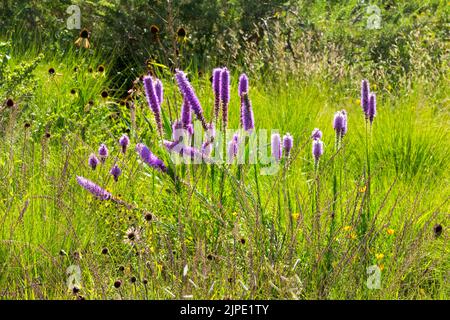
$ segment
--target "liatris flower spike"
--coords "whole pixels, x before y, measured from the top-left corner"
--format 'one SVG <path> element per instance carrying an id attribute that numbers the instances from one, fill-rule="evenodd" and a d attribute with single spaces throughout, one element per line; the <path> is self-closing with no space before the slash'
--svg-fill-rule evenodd
<path id="1" fill-rule="evenodd" d="M 239 83 L 238 92 L 241 98 L 244 93 L 248 93 L 249 87 L 248 82 L 248 78 L 246 74 L 242 74 L 239 79 Z"/>
<path id="2" fill-rule="evenodd" d="M 376 97 L 375 93 L 371 93 L 369 99 L 369 106 L 368 115 L 371 125 L 373 122 L 374 118 L 376 115 Z"/>
<path id="3" fill-rule="evenodd" d="M 184 99 L 181 111 L 181 121 L 183 125 L 183 127 L 187 129 L 189 126 L 193 126 L 192 125 L 191 108 L 189 104 L 186 99 Z"/>
<path id="4" fill-rule="evenodd" d="M 88 191 L 96 197 L 102 200 L 107 200 L 111 198 L 111 194 L 102 188 L 91 181 L 83 177 L 77 175 L 76 179 L 79 185 Z"/>
<path id="5" fill-rule="evenodd" d="M 230 75 L 228 70 L 225 66 L 222 70 L 221 75 L 221 87 L 220 96 L 222 104 L 223 127 L 225 128 L 227 127 L 228 119 L 228 106 L 230 99 Z"/>
<path id="6" fill-rule="evenodd" d="M 369 93 L 370 95 L 369 83 L 368 81 L 364 79 L 361 83 L 361 106 L 366 117 L 366 119 L 368 118 L 369 102 Z"/>
<path id="7" fill-rule="evenodd" d="M 89 165 L 94 171 L 99 163 L 99 161 L 95 154 L 92 153 L 89 157 L 88 162 Z"/>
<path id="8" fill-rule="evenodd" d="M 231 163 L 238 154 L 239 146 L 239 138 L 237 134 L 234 134 L 233 137 L 228 146 L 228 162 Z"/>
<path id="9" fill-rule="evenodd" d="M 343 136 L 347 133 L 348 129 L 348 126 L 347 113 L 345 109 L 343 109 L 342 111 L 341 109 L 341 114 L 342 114 L 344 118 L 344 122 L 342 132 L 342 136 Z"/>
<path id="10" fill-rule="evenodd" d="M 120 175 L 121 175 L 122 171 L 117 165 L 116 163 L 111 169 L 110 172 L 111 175 L 113 175 L 115 181 L 117 182 Z"/>
<path id="11" fill-rule="evenodd" d="M 271 137 L 271 151 L 272 155 L 275 159 L 277 162 L 281 160 L 282 154 L 282 148 L 280 135 L 278 133 L 274 133 Z"/>
<path id="12" fill-rule="evenodd" d="M 108 149 L 105 144 L 101 144 L 99 148 L 98 153 L 100 157 L 100 161 L 103 163 L 105 162 L 106 158 L 107 158 L 109 153 Z"/>
<path id="13" fill-rule="evenodd" d="M 315 140 L 313 140 L 312 147 L 312 152 L 313 156 L 315 159 L 316 163 L 318 162 L 324 151 L 323 148 L 323 142 L 319 139 Z"/>
<path id="14" fill-rule="evenodd" d="M 222 68 L 216 68 L 213 70 L 212 81 L 212 85 L 215 99 L 214 106 L 214 118 L 217 119 L 219 114 L 220 104 L 220 88 L 221 74 Z"/>
<path id="15" fill-rule="evenodd" d="M 242 120 L 242 124 L 245 131 L 250 132 L 254 129 L 255 125 L 254 120 L 254 116 L 251 103 L 247 93 L 243 93 L 242 100 L 241 112 Z"/>
<path id="16" fill-rule="evenodd" d="M 288 132 L 283 138 L 283 143 L 284 153 L 286 158 L 289 158 L 291 150 L 293 146 L 293 138 Z"/>
<path id="17" fill-rule="evenodd" d="M 333 127 L 336 133 L 336 136 L 338 140 L 343 136 L 343 134 L 346 122 L 345 115 L 340 111 L 339 111 L 335 113 L 333 123 Z"/>
<path id="18" fill-rule="evenodd" d="M 159 133 L 162 135 L 162 124 L 160 110 L 160 106 L 152 78 L 151 76 L 145 76 L 143 79 L 144 84 L 144 88 L 147 101 L 149 107 L 152 111 L 155 117 L 155 121 L 156 121 Z"/>
<path id="19" fill-rule="evenodd" d="M 160 107 L 163 101 L 163 86 L 161 80 L 157 79 L 156 78 L 155 85 L 155 92 L 158 99 L 158 100 Z"/>
<path id="20" fill-rule="evenodd" d="M 165 172 L 167 171 L 167 169 L 163 162 L 152 153 L 148 148 L 148 147 L 141 143 L 140 143 L 136 145 L 136 150 L 138 153 L 142 161 L 148 165 L 160 171 Z"/>
<path id="21" fill-rule="evenodd" d="M 191 108 L 194 112 L 198 120 L 201 122 L 204 129 L 207 130 L 207 124 L 205 120 L 203 115 L 203 111 L 199 101 L 195 93 L 184 72 L 180 70 L 176 70 L 176 75 L 175 75 L 180 91 L 185 99 L 189 104 Z"/>
<path id="22" fill-rule="evenodd" d="M 122 153 L 126 153 L 127 148 L 129 144 L 129 139 L 127 135 L 125 134 L 123 134 L 119 140 L 119 144 L 121 145 L 122 149 Z"/>
<path id="23" fill-rule="evenodd" d="M 311 138 L 314 140 L 321 139 L 322 137 L 322 132 L 317 128 L 315 128 L 312 132 Z"/>

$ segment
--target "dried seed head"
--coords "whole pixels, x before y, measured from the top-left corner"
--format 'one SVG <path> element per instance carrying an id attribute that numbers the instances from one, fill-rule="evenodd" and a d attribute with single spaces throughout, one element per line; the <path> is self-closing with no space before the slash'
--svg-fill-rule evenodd
<path id="1" fill-rule="evenodd" d="M 117 280 L 114 282 L 114 286 L 116 289 L 120 288 L 122 283 L 121 280 Z"/>

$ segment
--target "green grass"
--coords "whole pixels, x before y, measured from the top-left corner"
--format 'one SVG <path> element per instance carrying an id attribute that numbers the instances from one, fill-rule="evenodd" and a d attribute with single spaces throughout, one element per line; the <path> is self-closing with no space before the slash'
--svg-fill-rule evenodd
<path id="1" fill-rule="evenodd" d="M 450 140 L 448 99 L 445 95 L 445 83 L 431 83 L 421 80 L 397 92 L 378 92 L 378 114 L 374 121 L 369 149 L 371 168 L 371 220 L 364 235 L 357 234 L 364 205 L 365 123 L 358 100 L 360 79 L 351 80 L 346 84 L 289 80 L 268 84 L 250 79 L 250 92 L 257 129 L 278 129 L 281 135 L 289 131 L 295 139 L 290 165 L 275 175 L 255 177 L 253 165 L 243 165 L 238 179 L 238 166 L 216 167 L 212 178 L 211 167 L 204 165 L 171 167 L 183 182 L 175 185 L 169 176 L 139 163 L 134 148 L 136 143 L 143 142 L 167 164 L 171 162 L 155 131 L 155 124 L 141 91 L 136 96 L 136 131 L 131 127 L 130 112 L 110 90 L 108 99 L 101 96 L 115 78 L 108 71 L 108 64 L 99 57 L 70 52 L 64 57 L 44 58 L 33 71 L 34 88 L 27 96 L 11 97 L 19 102 L 16 111 L 4 108 L 0 114 L 2 143 L 0 149 L 0 296 L 7 299 L 76 299 L 66 284 L 68 266 L 78 265 L 82 271 L 81 295 L 88 299 L 163 299 L 180 298 L 215 299 L 449 299 L 449 252 L 448 241 L 450 180 L 449 171 Z M 98 201 L 76 183 L 75 175 L 81 175 L 108 189 L 115 196 L 139 209 L 130 210 L 111 201 Z M 181 98 L 172 78 L 165 74 L 163 114 L 168 121 L 179 116 Z M 335 154 L 332 120 L 334 111 L 347 109 L 350 127 L 339 153 Z M 315 180 L 310 135 L 315 127 L 322 129 L 325 151 Z M 213 99 L 209 76 L 192 80 L 209 120 Z M 93 171 L 86 165 L 89 154 L 96 151 L 101 143 L 107 143 L 111 154 L 105 164 Z M 239 100 L 236 83 L 240 70 L 234 70 L 229 118 L 231 128 L 238 128 Z M 376 264 L 381 266 L 381 289 L 368 290 L 366 267 Z M 333 204 L 333 164 L 342 170 L 334 223 L 331 215 Z M 142 239 L 134 248 L 124 242 L 125 231 L 132 226 L 141 228 Z M 117 140 L 128 128 L 132 144 L 125 155 L 121 154 Z M 123 172 L 116 184 L 108 173 L 116 158 Z M 319 213 L 311 211 L 315 183 L 319 188 Z M 35 56 L 13 57 L 12 67 Z M 432 228 L 437 223 L 444 227 L 441 236 L 435 236 Z M 142 212 L 153 212 L 153 221 L 145 222 Z M 222 170 L 226 170 L 224 188 L 219 188 Z M 94 71 L 103 63 L 108 72 L 101 74 Z M 50 67 L 56 68 L 56 76 L 47 74 Z M 121 279 L 121 289 L 114 288 L 113 283 Z M 166 127 L 166 138 L 170 138 L 170 127 Z M 129 282 L 132 275 L 138 279 L 136 283 Z M 378 85 L 376 79 L 370 79 L 371 85 Z M 385 256 L 377 260 L 376 255 L 381 253 Z"/>

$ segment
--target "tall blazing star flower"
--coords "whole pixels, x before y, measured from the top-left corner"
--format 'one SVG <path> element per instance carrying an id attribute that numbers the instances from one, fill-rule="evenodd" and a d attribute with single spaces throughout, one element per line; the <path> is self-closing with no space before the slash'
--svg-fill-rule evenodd
<path id="1" fill-rule="evenodd" d="M 122 171 L 118 166 L 116 163 L 112 168 L 111 167 L 110 174 L 114 177 L 114 181 L 116 181 L 117 182 L 120 175 L 121 175 Z"/>
<path id="2" fill-rule="evenodd" d="M 154 155 L 148 148 L 148 147 L 141 143 L 140 143 L 136 145 L 136 150 L 138 153 L 142 161 L 148 165 L 160 171 L 165 172 L 167 171 L 167 169 L 162 160 L 161 160 Z"/>
<path id="3" fill-rule="evenodd" d="M 286 158 L 289 158 L 291 150 L 293 146 L 293 138 L 288 132 L 283 138 L 283 145 L 284 153 Z"/>
<path id="4" fill-rule="evenodd" d="M 346 124 L 346 115 L 344 114 L 340 111 L 339 111 L 335 113 L 333 123 L 333 127 L 336 133 L 336 136 L 338 140 L 343 136 Z"/>
<path id="5" fill-rule="evenodd" d="M 240 123 L 243 128 L 244 126 L 244 121 L 245 117 L 244 114 L 245 110 L 244 101 L 244 95 L 248 94 L 248 89 L 249 91 L 248 84 L 248 78 L 246 74 L 242 74 L 239 78 L 238 93 L 240 97 L 241 102 L 240 115 Z"/>
<path id="6" fill-rule="evenodd" d="M 228 162 L 231 163 L 238 154 L 239 146 L 239 136 L 236 134 L 234 134 L 232 140 L 229 142 L 228 147 Z"/>
<path id="7" fill-rule="evenodd" d="M 161 112 L 160 105 L 156 92 L 154 84 L 151 76 L 146 76 L 143 78 L 145 94 L 147 99 L 147 102 L 154 115 L 160 135 L 162 135 L 163 131 L 161 116 Z"/>
<path id="8" fill-rule="evenodd" d="M 281 159 L 282 155 L 282 148 L 280 135 L 278 133 L 274 133 L 271 137 L 271 151 L 272 155 L 278 163 Z"/>
<path id="9" fill-rule="evenodd" d="M 122 148 L 122 153 L 126 153 L 126 151 L 130 141 L 129 140 L 128 136 L 125 134 L 123 134 L 119 140 L 119 143 Z"/>
<path id="10" fill-rule="evenodd" d="M 79 185 L 96 197 L 102 200 L 107 200 L 111 198 L 111 194 L 96 184 L 89 180 L 83 177 L 77 175 L 76 179 Z"/>
<path id="11" fill-rule="evenodd" d="M 315 140 L 313 140 L 312 147 L 312 154 L 317 164 L 324 151 L 323 146 L 323 142 L 319 139 Z"/>
<path id="12" fill-rule="evenodd" d="M 183 103 L 181 110 L 181 121 L 184 128 L 189 128 L 187 127 L 192 126 L 191 108 L 190 106 L 186 99 L 185 100 L 184 98 Z"/>
<path id="13" fill-rule="evenodd" d="M 212 79 L 212 86 L 214 94 L 215 99 L 214 102 L 214 119 L 217 119 L 219 115 L 220 104 L 221 76 L 222 68 L 216 68 L 213 70 Z"/>
<path id="14" fill-rule="evenodd" d="M 368 117 L 370 121 L 371 125 L 373 122 L 374 118 L 376 115 L 376 97 L 375 93 L 371 93 L 369 98 L 369 102 Z"/>
<path id="15" fill-rule="evenodd" d="M 163 85 L 161 81 L 162 80 L 156 79 L 155 84 L 155 93 L 157 97 L 160 107 L 163 101 Z"/>
<path id="16" fill-rule="evenodd" d="M 101 144 L 99 148 L 98 153 L 100 157 L 100 161 L 103 163 L 104 163 L 109 154 L 109 152 L 107 146 L 105 144 Z"/>
<path id="17" fill-rule="evenodd" d="M 311 138 L 314 140 L 321 139 L 322 137 L 322 132 L 317 128 L 316 128 L 312 131 Z"/>
<path id="18" fill-rule="evenodd" d="M 196 159 L 198 160 L 205 159 L 205 155 L 200 151 L 193 147 L 185 145 L 181 143 L 174 141 L 170 141 L 164 140 L 163 143 L 167 150 L 171 152 L 175 152 L 181 155 L 181 156 L 188 157 L 192 159 Z"/>
<path id="19" fill-rule="evenodd" d="M 177 82 L 179 88 L 184 98 L 189 104 L 191 108 L 194 112 L 197 118 L 202 124 L 203 127 L 206 131 L 207 127 L 207 124 L 203 115 L 203 111 L 199 101 L 192 86 L 188 80 L 185 73 L 181 70 L 177 70 L 175 75 Z"/>
<path id="20" fill-rule="evenodd" d="M 368 116 L 369 104 L 369 95 L 370 93 L 369 84 L 368 80 L 363 79 L 361 83 L 361 106 L 367 120 Z"/>
<path id="21" fill-rule="evenodd" d="M 99 163 L 99 160 L 93 152 L 89 157 L 88 162 L 89 165 L 94 171 Z"/>
<path id="22" fill-rule="evenodd" d="M 254 116 L 250 99 L 249 98 L 247 93 L 243 93 L 242 98 L 242 105 L 241 110 L 242 120 L 242 124 L 245 131 L 250 132 L 254 129 L 255 125 L 254 120 Z"/>
<path id="23" fill-rule="evenodd" d="M 222 70 L 221 75 L 221 82 L 220 97 L 222 104 L 223 127 L 224 129 L 227 127 L 228 121 L 228 106 L 230 99 L 230 75 L 228 70 L 225 66 Z"/>

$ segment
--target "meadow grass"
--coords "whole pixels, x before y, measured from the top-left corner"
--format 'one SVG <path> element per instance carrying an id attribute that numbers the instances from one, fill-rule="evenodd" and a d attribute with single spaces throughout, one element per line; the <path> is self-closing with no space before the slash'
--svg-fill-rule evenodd
<path id="1" fill-rule="evenodd" d="M 449 299 L 450 264 L 447 227 L 449 223 L 449 170 L 450 140 L 448 99 L 444 94 L 445 83 L 430 84 L 420 80 L 397 92 L 378 92 L 378 113 L 372 127 L 368 148 L 371 166 L 370 209 L 371 215 L 364 233 L 358 233 L 367 199 L 365 120 L 358 101 L 360 79 L 351 80 L 345 91 L 339 83 L 287 79 L 269 84 L 250 79 L 250 96 L 253 106 L 256 128 L 288 132 L 295 138 L 291 157 L 275 175 L 254 175 L 258 165 L 233 165 L 212 167 L 204 164 L 173 166 L 157 134 L 155 123 L 140 86 L 135 97 L 135 121 L 128 105 L 107 89 L 114 76 L 108 73 L 108 65 L 96 57 L 77 56 L 77 52 L 68 52 L 66 56 L 43 59 L 34 71 L 35 85 L 32 96 L 10 109 L 3 109 L 1 116 L 3 142 L 0 146 L 0 297 L 11 299 L 155 299 Z M 170 137 L 170 122 L 180 115 L 181 97 L 172 77 L 164 74 L 164 101 L 162 108 L 166 138 Z M 177 174 L 177 181 L 141 163 L 133 147 L 140 142 L 144 143 Z M 208 76 L 200 77 L 191 72 L 191 79 L 209 121 L 214 100 Z M 86 177 L 112 193 L 116 201 L 100 201 L 77 185 L 76 176 Z M 337 152 L 332 124 L 334 111 L 347 110 L 349 130 Z M 315 127 L 322 130 L 325 150 L 315 176 L 310 134 Z M 232 76 L 229 128 L 239 128 L 239 98 L 236 92 L 239 69 Z M 94 171 L 87 164 L 89 154 L 96 151 L 102 142 L 109 147 L 110 157 Z M 66 268 L 79 265 L 82 276 L 79 293 L 68 290 Z M 375 265 L 381 270 L 381 288 L 369 289 L 366 284 L 369 277 L 365 268 Z M 124 241 L 130 227 L 138 228 L 141 239 L 133 246 Z M 132 144 L 124 155 L 117 142 L 122 133 L 128 133 Z M 108 172 L 114 163 L 119 163 L 123 173 L 116 183 Z M 339 168 L 339 185 L 333 190 L 335 168 Z M 433 231 L 436 223 L 445 228 L 441 235 Z M 105 64 L 106 72 L 96 72 L 99 64 Z M 57 74 L 49 75 L 49 68 L 54 68 Z M 108 97 L 100 96 L 106 89 Z M 113 286 L 120 280 L 120 288 Z"/>

